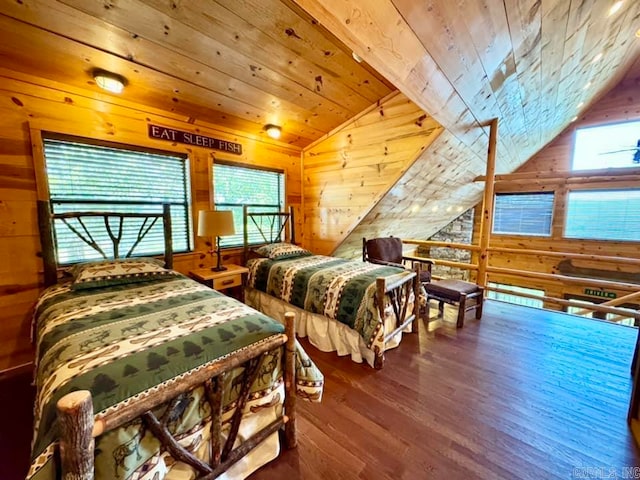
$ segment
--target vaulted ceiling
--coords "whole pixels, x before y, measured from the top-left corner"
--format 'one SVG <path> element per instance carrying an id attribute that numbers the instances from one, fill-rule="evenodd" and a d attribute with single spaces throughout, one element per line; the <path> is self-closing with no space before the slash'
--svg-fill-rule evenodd
<path id="1" fill-rule="evenodd" d="M 0 2 L 0 66 L 98 92 L 90 73 L 96 67 L 123 74 L 129 83 L 121 98 L 184 114 L 193 122 L 216 123 L 260 137 L 267 122 L 283 125 L 282 141 L 303 148 L 345 122 L 397 88 L 444 127 L 444 132 L 411 173 L 426 179 L 417 190 L 403 179 L 399 184 L 429 199 L 428 185 L 438 185 L 439 196 L 458 195 L 468 203 L 478 193 L 467 181 L 484 171 L 488 136 L 487 121 L 499 117 L 498 173 L 514 170 L 559 133 L 577 115 L 619 81 L 640 52 L 640 2 L 636 0 L 436 0 L 226 0 L 198 1 L 176 0 L 4 0 Z M 439 167 L 437 179 L 424 174 L 435 163 Z M 447 162 L 455 162 L 455 168 L 446 170 Z M 365 61 L 357 63 L 352 51 Z"/>

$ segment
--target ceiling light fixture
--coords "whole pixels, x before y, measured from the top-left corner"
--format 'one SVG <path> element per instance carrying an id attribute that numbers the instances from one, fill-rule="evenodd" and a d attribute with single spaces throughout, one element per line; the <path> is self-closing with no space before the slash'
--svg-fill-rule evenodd
<path id="1" fill-rule="evenodd" d="M 592 63 L 595 63 L 602 59 L 604 53 L 600 52 L 593 58 Z"/>
<path id="2" fill-rule="evenodd" d="M 589 89 L 592 83 L 590 82 L 588 82 L 583 88 L 585 91 L 586 89 L 587 91 L 588 87 Z"/>
<path id="3" fill-rule="evenodd" d="M 580 102 L 577 107 L 578 109 L 584 106 L 584 102 Z"/>
<path id="4" fill-rule="evenodd" d="M 352 52 L 352 56 L 354 60 L 355 60 L 359 63 L 361 63 L 363 60 L 359 55 L 354 52 Z"/>
<path id="5" fill-rule="evenodd" d="M 123 91 L 124 87 L 127 83 L 125 78 L 117 74 L 113 73 L 103 70 L 95 70 L 93 73 L 93 77 L 97 85 L 101 88 L 110 92 L 119 94 Z"/>
<path id="6" fill-rule="evenodd" d="M 640 38 L 640 29 L 638 29 L 635 34 L 636 37 L 639 38 Z"/>
<path id="7" fill-rule="evenodd" d="M 266 124 L 264 128 L 268 136 L 274 139 L 279 139 L 281 135 L 281 127 L 273 124 Z"/>
<path id="8" fill-rule="evenodd" d="M 573 118 L 572 116 L 571 122 L 573 122 L 577 120 L 578 118 L 578 116 L 574 116 Z"/>
<path id="9" fill-rule="evenodd" d="M 622 6 L 624 2 L 623 0 L 619 0 L 614 3 L 609 10 L 608 15 L 609 16 L 613 15 L 614 14 L 619 11 Z"/>

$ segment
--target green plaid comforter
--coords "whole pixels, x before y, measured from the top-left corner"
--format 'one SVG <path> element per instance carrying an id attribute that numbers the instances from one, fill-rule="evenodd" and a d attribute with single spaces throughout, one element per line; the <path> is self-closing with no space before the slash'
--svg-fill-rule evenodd
<path id="1" fill-rule="evenodd" d="M 37 394 L 34 412 L 34 438 L 32 448 L 32 463 L 28 478 L 56 479 L 55 455 L 57 430 L 55 404 L 63 395 L 76 390 L 86 389 L 92 392 L 96 419 L 104 412 L 163 383 L 178 381 L 180 376 L 285 331 L 283 325 L 247 306 L 180 275 L 148 282 L 71 292 L 68 285 L 57 285 L 46 290 L 37 303 L 34 321 L 34 333 L 37 340 L 36 373 Z M 140 473 L 151 458 L 158 460 L 159 443 L 135 421 L 96 441 L 96 478 L 144 478 Z M 258 378 L 252 387 L 251 403 L 256 409 L 261 399 L 273 403 L 276 390 L 282 386 L 281 355 L 264 355 Z M 324 377 L 298 345 L 296 388 L 303 398 L 320 401 Z M 173 426 L 177 434 L 192 435 L 210 415 L 201 387 L 189 393 L 188 403 L 198 406 L 186 409 Z M 224 403 L 231 410 L 238 392 L 233 382 L 241 370 L 237 368 L 226 380 Z"/>
<path id="2" fill-rule="evenodd" d="M 253 259 L 248 262 L 250 286 L 309 312 L 323 315 L 347 325 L 358 332 L 369 349 L 373 349 L 377 346 L 384 350 L 383 342 L 380 333 L 384 333 L 384 326 L 375 303 L 376 278 L 382 277 L 406 276 L 412 274 L 401 268 L 385 266 L 318 255 L 279 260 L 273 260 L 265 258 Z"/>

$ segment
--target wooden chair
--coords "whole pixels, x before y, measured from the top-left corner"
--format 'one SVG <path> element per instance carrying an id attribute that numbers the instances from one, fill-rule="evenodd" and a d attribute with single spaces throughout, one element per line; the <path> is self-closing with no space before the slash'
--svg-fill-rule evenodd
<path id="1" fill-rule="evenodd" d="M 415 263 L 421 264 L 420 275 L 420 280 L 423 284 L 431 282 L 431 271 L 434 261 L 430 259 L 426 258 L 404 255 L 403 252 L 402 239 L 392 236 L 370 239 L 363 238 L 363 261 L 377 264 L 407 268 L 406 262 L 410 262 L 411 269 L 415 269 Z"/>

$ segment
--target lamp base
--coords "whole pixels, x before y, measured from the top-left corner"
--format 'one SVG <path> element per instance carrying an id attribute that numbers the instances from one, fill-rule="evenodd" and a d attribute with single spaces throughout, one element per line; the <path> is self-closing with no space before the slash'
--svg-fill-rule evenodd
<path id="1" fill-rule="evenodd" d="M 223 266 L 218 266 L 216 267 L 211 267 L 211 271 L 223 271 L 227 270 L 227 267 Z"/>

